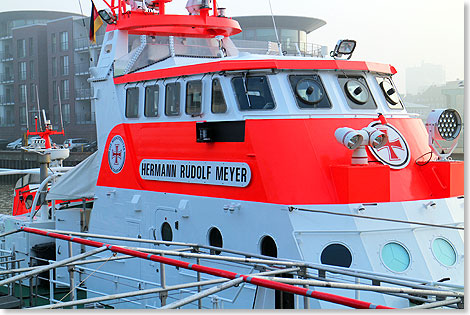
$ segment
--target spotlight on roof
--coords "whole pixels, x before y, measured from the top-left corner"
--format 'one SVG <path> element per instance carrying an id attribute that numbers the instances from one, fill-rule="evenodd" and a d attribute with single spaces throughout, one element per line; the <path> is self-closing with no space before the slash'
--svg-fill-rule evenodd
<path id="1" fill-rule="evenodd" d="M 455 109 L 434 109 L 429 115 L 426 122 L 426 126 L 429 136 L 429 145 L 438 156 L 440 160 L 446 160 L 453 152 L 457 144 L 462 128 L 462 120 L 460 115 Z"/>
<path id="2" fill-rule="evenodd" d="M 112 24 L 116 23 L 116 18 L 113 13 L 112 13 L 110 9 L 107 8 L 99 11 L 98 12 L 98 13 L 103 20 L 104 21 L 108 24 Z"/>
<path id="3" fill-rule="evenodd" d="M 344 55 L 346 55 L 348 60 L 351 58 L 356 46 L 356 41 L 354 40 L 339 40 L 336 45 L 334 50 L 330 52 L 330 56 L 336 59 L 340 58 Z"/>

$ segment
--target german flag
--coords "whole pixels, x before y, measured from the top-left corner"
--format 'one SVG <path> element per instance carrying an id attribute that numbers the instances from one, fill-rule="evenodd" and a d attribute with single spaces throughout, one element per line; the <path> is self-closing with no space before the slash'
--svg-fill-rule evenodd
<path id="1" fill-rule="evenodd" d="M 92 7 L 90 19 L 90 27 L 89 38 L 92 43 L 96 43 L 96 34 L 98 30 L 102 25 L 103 21 L 99 15 L 93 2 L 92 0 Z"/>

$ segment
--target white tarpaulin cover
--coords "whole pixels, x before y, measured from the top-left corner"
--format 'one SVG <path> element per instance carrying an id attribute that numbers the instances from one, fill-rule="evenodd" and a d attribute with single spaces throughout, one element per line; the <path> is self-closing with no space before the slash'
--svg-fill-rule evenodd
<path id="1" fill-rule="evenodd" d="M 71 200 L 85 198 L 94 198 L 95 188 L 99 171 L 101 154 L 97 151 L 72 169 L 60 177 L 58 181 L 52 186 L 47 196 L 47 200 Z"/>

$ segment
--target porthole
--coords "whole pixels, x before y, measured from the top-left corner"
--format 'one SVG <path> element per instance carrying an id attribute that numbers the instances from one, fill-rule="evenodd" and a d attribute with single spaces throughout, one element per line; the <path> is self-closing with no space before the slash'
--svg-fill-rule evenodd
<path id="1" fill-rule="evenodd" d="M 322 87 L 316 82 L 312 79 L 301 79 L 297 84 L 295 88 L 296 95 L 300 98 L 300 100 L 308 104 L 312 105 L 320 102 L 324 98 L 324 93 Z"/>
<path id="2" fill-rule="evenodd" d="M 352 261 L 352 256 L 350 250 L 345 246 L 341 244 L 331 244 L 324 248 L 321 254 L 321 263 L 323 264 L 336 266 L 350 268 Z"/>
<path id="3" fill-rule="evenodd" d="M 273 257 L 276 257 L 277 259 L 277 247 L 275 242 L 272 237 L 268 236 L 264 236 L 261 240 L 260 245 L 260 249 L 261 255 Z"/>
<path id="4" fill-rule="evenodd" d="M 395 105 L 399 103 L 399 97 L 397 92 L 394 87 L 389 80 L 389 79 L 385 78 L 380 84 L 380 86 L 384 95 L 386 99 L 390 104 Z"/>
<path id="5" fill-rule="evenodd" d="M 173 239 L 173 235 L 171 226 L 168 222 L 164 222 L 161 227 L 161 236 L 163 241 L 172 241 Z"/>
<path id="6" fill-rule="evenodd" d="M 345 91 L 348 97 L 355 103 L 361 105 L 365 104 L 368 100 L 369 99 L 369 95 L 368 88 L 363 84 L 357 80 L 350 80 L 348 81 L 347 81 L 344 87 L 345 87 Z"/>
<path id="7" fill-rule="evenodd" d="M 454 248 L 450 242 L 443 238 L 437 238 L 433 241 L 432 246 L 432 251 L 435 258 L 442 264 L 446 266 L 452 266 L 456 263 L 457 257 L 456 252 Z"/>
<path id="8" fill-rule="evenodd" d="M 382 249 L 381 254 L 382 260 L 386 267 L 390 270 L 394 272 L 403 272 L 409 268 L 410 262 L 410 255 L 407 249 L 402 245 L 398 243 L 394 242 L 390 242 L 385 245 Z"/>
<path id="9" fill-rule="evenodd" d="M 214 227 L 210 229 L 209 234 L 209 245 L 222 248 L 223 246 L 223 239 L 221 233 L 217 228 Z M 211 250 L 211 254 L 213 252 L 214 254 L 218 255 L 222 252 L 221 251 L 215 250 Z"/>

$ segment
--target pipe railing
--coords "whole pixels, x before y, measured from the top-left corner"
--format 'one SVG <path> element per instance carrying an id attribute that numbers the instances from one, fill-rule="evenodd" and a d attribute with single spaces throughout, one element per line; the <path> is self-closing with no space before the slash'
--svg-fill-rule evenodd
<path id="1" fill-rule="evenodd" d="M 122 247 L 76 237 L 69 236 L 37 229 L 25 227 L 20 228 L 26 232 L 74 242 L 93 247 L 104 247 L 111 251 L 161 263 L 208 274 L 229 279 L 242 278 L 244 282 L 263 287 L 314 298 L 354 308 L 368 309 L 370 308 L 389 309 L 393 308 L 381 305 L 375 305 L 369 302 L 362 301 L 332 294 L 328 293 L 320 292 L 313 290 L 273 281 L 236 273 L 220 269 L 208 267 L 174 259 L 145 253 L 144 252 L 127 249 Z"/>

